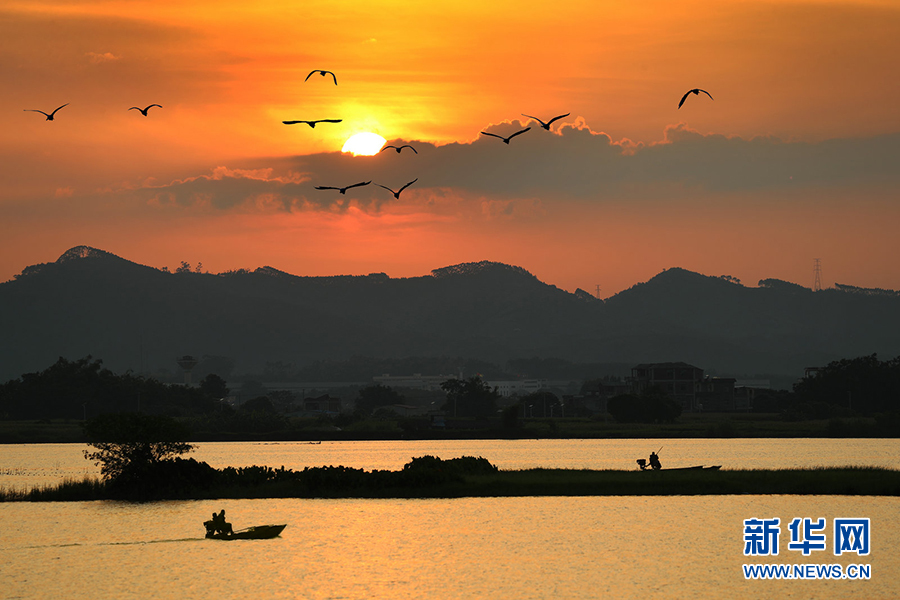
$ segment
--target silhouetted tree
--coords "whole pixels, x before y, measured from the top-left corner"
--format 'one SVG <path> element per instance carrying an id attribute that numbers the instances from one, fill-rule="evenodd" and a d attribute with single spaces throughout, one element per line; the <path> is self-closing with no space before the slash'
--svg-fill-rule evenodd
<path id="1" fill-rule="evenodd" d="M 259 396 L 241 404 L 238 411 L 247 412 L 252 412 L 275 413 L 276 411 L 274 406 L 267 396 Z"/>
<path id="2" fill-rule="evenodd" d="M 275 390 L 269 392 L 267 395 L 272 405 L 277 412 L 287 412 L 292 410 L 295 399 L 296 399 L 294 394 L 287 390 Z"/>
<path id="3" fill-rule="evenodd" d="M 625 394 L 613 397 L 608 401 L 607 410 L 618 422 L 631 423 L 671 422 L 681 415 L 682 410 L 679 404 L 655 385 L 640 395 L 630 394 Z"/>
<path id="4" fill-rule="evenodd" d="M 654 422 L 672 422 L 682 414 L 682 407 L 672 397 L 667 394 L 658 386 L 653 386 L 644 391 L 641 397 L 646 407 L 649 418 Z"/>
<path id="5" fill-rule="evenodd" d="M 622 423 L 643 422 L 644 414 L 644 409 L 640 397 L 634 394 L 622 394 L 610 398 L 607 403 L 607 411 L 618 422 Z"/>
<path id="6" fill-rule="evenodd" d="M 502 421 L 504 429 L 517 429 L 519 426 L 519 414 L 521 410 L 521 405 L 518 404 L 507 406 L 502 412 Z"/>
<path id="7" fill-rule="evenodd" d="M 200 384 L 200 389 L 206 397 L 218 400 L 227 396 L 230 391 L 224 379 L 215 374 L 211 373 L 204 378 Z"/>
<path id="8" fill-rule="evenodd" d="M 557 417 L 562 416 L 561 402 L 557 396 L 551 392 L 547 391 L 537 391 L 522 397 L 521 402 L 525 407 L 530 407 L 527 413 L 530 416 L 550 417 L 555 416 Z"/>
<path id="9" fill-rule="evenodd" d="M 497 401 L 501 398 L 496 388 L 492 388 L 478 376 L 465 379 L 451 379 L 441 383 L 441 388 L 447 392 L 447 401 L 444 408 L 450 415 L 464 417 L 482 417 L 495 416 L 497 411 Z"/>
<path id="10" fill-rule="evenodd" d="M 367 415 L 371 414 L 378 408 L 395 404 L 402 404 L 405 398 L 392 388 L 381 384 L 376 384 L 361 389 L 356 400 L 356 409 L 360 412 Z"/>
<path id="11" fill-rule="evenodd" d="M 838 407 L 865 415 L 900 409 L 900 357 L 884 361 L 878 360 L 877 354 L 831 362 L 816 373 L 804 378 L 794 386 L 796 401 L 798 405 L 817 403 Z"/>
<path id="12" fill-rule="evenodd" d="M 62 358 L 42 372 L 24 374 L 18 379 L 0 385 L 0 414 L 6 413 L 12 419 L 53 418 L 69 418 L 80 419 L 108 412 L 136 411 L 167 414 L 176 416 L 196 414 L 216 409 L 216 403 L 195 388 L 165 385 L 158 381 L 129 373 L 117 375 L 102 367 L 102 361 L 87 357 L 73 361 Z"/>
<path id="13" fill-rule="evenodd" d="M 266 396 L 259 396 L 242 404 L 230 420 L 229 426 L 232 431 L 258 433 L 280 431 L 287 429 L 288 421 L 284 415 L 277 412 L 270 399 Z"/>
<path id="14" fill-rule="evenodd" d="M 239 393 L 242 398 L 253 398 L 261 396 L 265 396 L 269 393 L 267 389 L 261 382 L 254 380 L 246 380 L 241 387 Z"/>
<path id="15" fill-rule="evenodd" d="M 154 474 L 160 463 L 192 450 L 193 446 L 185 441 L 187 434 L 186 429 L 173 419 L 165 416 L 131 413 L 103 414 L 84 423 L 84 432 L 92 451 L 84 450 L 84 457 L 101 467 L 101 476 L 113 489 L 129 497 L 140 498 L 147 497 L 156 481 Z"/>

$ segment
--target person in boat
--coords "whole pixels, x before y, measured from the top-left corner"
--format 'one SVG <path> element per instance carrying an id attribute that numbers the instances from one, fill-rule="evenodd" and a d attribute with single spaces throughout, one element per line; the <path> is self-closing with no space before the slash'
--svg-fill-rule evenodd
<path id="1" fill-rule="evenodd" d="M 215 528 L 218 516 L 216 512 L 213 512 L 211 519 L 204 522 L 203 524 L 206 528 L 207 536 L 210 536 L 215 533 Z"/>
<path id="2" fill-rule="evenodd" d="M 661 464 L 658 456 L 655 452 L 651 452 L 649 459 L 649 463 L 652 469 L 657 470 L 661 469 Z"/>
<path id="3" fill-rule="evenodd" d="M 219 513 L 213 513 L 211 520 L 204 522 L 204 524 L 207 530 L 207 537 L 218 533 L 228 535 L 233 535 L 233 530 L 232 525 L 225 520 L 225 511 L 224 509 Z"/>
<path id="4" fill-rule="evenodd" d="M 218 516 L 217 529 L 220 533 L 228 535 L 232 535 L 233 533 L 232 525 L 225 520 L 225 511 L 223 508 L 221 512 Z"/>

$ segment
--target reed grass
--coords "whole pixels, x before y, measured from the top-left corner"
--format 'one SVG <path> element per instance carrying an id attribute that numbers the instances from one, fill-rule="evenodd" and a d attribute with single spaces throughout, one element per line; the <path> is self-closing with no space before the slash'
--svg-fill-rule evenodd
<path id="1" fill-rule="evenodd" d="M 611 471 L 548 469 L 535 469 L 520 471 L 503 471 L 494 476 L 468 476 L 466 483 L 473 495 L 486 496 L 592 496 L 619 495 L 723 495 L 746 494 L 771 495 L 865 495 L 900 496 L 900 471 L 866 467 L 841 467 L 835 468 L 756 470 Z"/>
<path id="2" fill-rule="evenodd" d="M 636 471 L 545 469 L 501 471 L 491 474 L 467 475 L 455 480 L 413 485 L 398 485 L 394 480 L 383 477 L 368 477 L 376 473 L 365 473 L 352 485 L 318 486 L 313 490 L 299 481 L 282 479 L 249 486 L 237 484 L 214 486 L 204 489 L 185 490 L 176 496 L 181 499 L 306 498 L 433 498 L 553 496 L 599 496 L 720 495 L 752 494 L 757 495 L 831 495 L 900 496 L 900 471 L 873 467 L 841 467 L 833 468 L 760 470 L 734 470 Z M 81 480 L 68 480 L 56 486 L 43 486 L 26 491 L 0 489 L 0 502 L 21 501 L 75 501 L 111 499 L 109 491 L 101 481 L 88 477 Z"/>
<path id="3" fill-rule="evenodd" d="M 105 484 L 96 477 L 86 476 L 82 479 L 66 478 L 59 484 L 46 484 L 26 490 L 13 488 L 0 487 L 0 502 L 29 501 L 81 501 L 107 499 L 108 495 Z"/>

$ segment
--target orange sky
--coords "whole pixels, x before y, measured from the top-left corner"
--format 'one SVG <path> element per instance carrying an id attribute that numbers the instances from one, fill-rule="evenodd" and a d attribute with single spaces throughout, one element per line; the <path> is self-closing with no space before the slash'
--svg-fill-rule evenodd
<path id="1" fill-rule="evenodd" d="M 211 272 L 268 265 L 299 275 L 359 274 L 377 271 L 396 277 L 427 274 L 431 269 L 466 261 L 495 260 L 523 266 L 549 284 L 611 294 L 675 265 L 712 275 L 730 274 L 753 286 L 759 278 L 778 277 L 811 286 L 813 258 L 822 258 L 824 282 L 900 289 L 899 246 L 890 223 L 900 222 L 900 80 L 900 10 L 894 2 L 643 2 L 623 7 L 621 2 L 187 2 L 6 2 L 0 10 L 0 72 L 5 83 L 0 92 L 0 282 L 28 265 L 53 260 L 70 247 L 84 243 L 157 268 L 199 261 Z M 348 137 L 363 130 L 416 144 L 421 153 L 350 158 L 335 155 Z M 545 118 L 569 112 L 549 133 L 535 126 L 507 146 L 479 131 L 510 133 L 528 123 L 522 112 Z M 374 185 L 341 195 L 316 191 L 314 185 L 348 186 L 358 175 L 394 189 L 418 177 L 398 201 Z M 340 124 L 282 126 L 281 120 L 341 118 Z M 691 95 L 679 111 L 679 97 L 693 86 L 708 89 L 716 100 Z M 339 86 L 316 75 L 304 82 L 307 73 L 320 67 L 336 72 Z M 52 123 L 27 109 L 51 110 L 68 101 Z M 143 117 L 128 106 L 164 105 Z"/>

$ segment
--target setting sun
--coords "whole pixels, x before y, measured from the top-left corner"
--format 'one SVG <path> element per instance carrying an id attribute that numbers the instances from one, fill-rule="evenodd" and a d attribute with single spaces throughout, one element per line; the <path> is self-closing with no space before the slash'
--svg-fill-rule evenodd
<path id="1" fill-rule="evenodd" d="M 350 152 L 355 156 L 360 155 L 371 156 L 378 153 L 386 142 L 386 139 L 376 134 L 368 132 L 363 132 L 351 136 L 345 143 L 342 148 L 342 152 Z"/>

